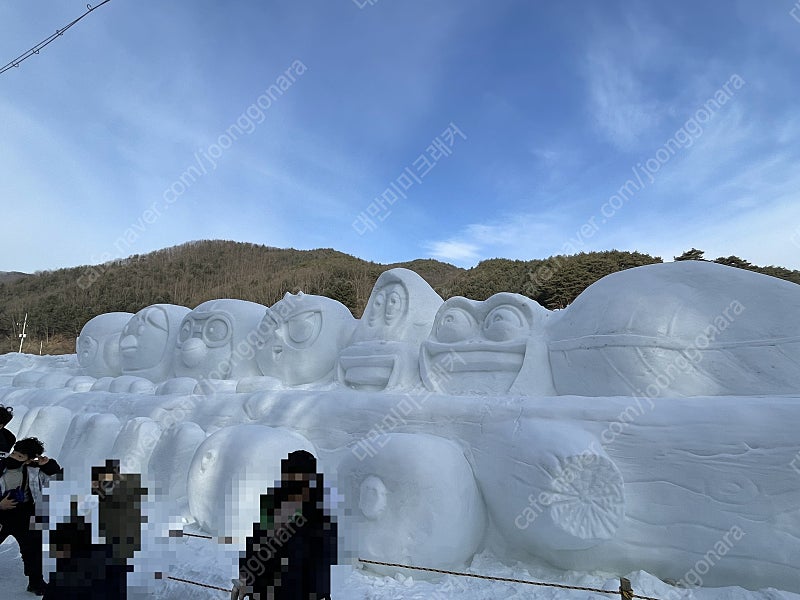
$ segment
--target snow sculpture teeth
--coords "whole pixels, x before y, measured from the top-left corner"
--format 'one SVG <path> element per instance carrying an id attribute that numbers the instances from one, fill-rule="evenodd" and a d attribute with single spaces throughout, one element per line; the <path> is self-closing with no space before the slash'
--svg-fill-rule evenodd
<path id="1" fill-rule="evenodd" d="M 361 459 L 354 453 L 348 454 L 338 465 L 338 483 L 344 494 L 345 514 L 351 515 L 351 525 L 357 533 L 359 556 L 378 561 L 416 564 L 445 569 L 460 567 L 470 560 L 482 540 L 487 522 L 485 508 L 470 466 L 458 445 L 447 439 L 425 434 L 390 433 L 375 442 L 376 453 Z M 390 573 L 386 569 L 375 567 L 376 571 Z"/>

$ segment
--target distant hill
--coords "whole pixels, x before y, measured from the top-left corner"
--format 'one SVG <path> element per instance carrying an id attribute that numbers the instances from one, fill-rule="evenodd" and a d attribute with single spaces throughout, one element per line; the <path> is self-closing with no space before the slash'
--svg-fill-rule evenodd
<path id="1" fill-rule="evenodd" d="M 374 263 L 331 249 L 302 250 L 284 249 L 232 241 L 213 240 L 194 242 L 103 264 L 39 272 L 32 275 L 12 273 L 0 278 L 0 353 L 17 349 L 19 328 L 26 311 L 29 317 L 25 351 L 52 353 L 74 352 L 74 341 L 85 322 L 98 314 L 115 311 L 135 312 L 153 303 L 171 303 L 191 307 L 213 298 L 237 298 L 271 305 L 286 293 L 299 291 L 331 297 L 345 304 L 357 318 L 361 315 L 375 281 L 382 271 L 395 267 L 405 267 L 416 271 L 444 298 L 458 295 L 481 300 L 501 291 L 525 294 L 550 309 L 565 307 L 587 286 L 604 276 L 623 269 L 663 261 L 646 254 L 613 250 L 525 261 L 498 258 L 484 261 L 469 270 L 431 259 L 389 264 Z M 715 262 L 758 271 L 800 283 L 800 272 L 776 267 L 757 267 L 737 257 L 726 257 Z M 677 259 L 702 259 L 702 251 L 692 249 Z"/>
<path id="2" fill-rule="evenodd" d="M 0 271 L 0 283 L 10 283 L 22 278 L 28 276 L 28 274 L 20 272 L 13 271 L 9 272 Z"/>

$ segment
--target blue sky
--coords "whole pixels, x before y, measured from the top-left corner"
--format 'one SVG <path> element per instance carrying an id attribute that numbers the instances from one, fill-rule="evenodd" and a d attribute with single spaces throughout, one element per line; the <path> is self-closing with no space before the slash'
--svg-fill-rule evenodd
<path id="1" fill-rule="evenodd" d="M 711 258 L 736 254 L 755 263 L 800 268 L 800 112 L 797 95 L 800 60 L 800 11 L 790 0 L 715 2 L 576 1 L 372 0 L 181 2 L 112 0 L 19 67 L 0 75 L 0 179 L 4 226 L 0 242 L 0 270 L 30 271 L 95 263 L 199 239 L 221 238 L 302 249 L 329 247 L 382 263 L 430 257 L 467 267 L 492 256 L 522 259 L 613 248 L 646 252 L 668 260 L 694 245 Z M 86 10 L 85 1 L 26 0 L 0 3 L 0 63 L 7 62 Z M 392 204 L 374 199 L 402 182 L 406 190 Z M 452 122 L 466 138 L 443 135 Z"/>

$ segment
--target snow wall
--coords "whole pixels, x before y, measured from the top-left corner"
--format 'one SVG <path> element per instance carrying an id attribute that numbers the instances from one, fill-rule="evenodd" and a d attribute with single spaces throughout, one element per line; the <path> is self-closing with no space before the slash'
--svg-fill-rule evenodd
<path id="1" fill-rule="evenodd" d="M 0 358 L 0 402 L 16 408 L 11 430 L 39 437 L 73 480 L 88 480 L 89 466 L 119 457 L 125 471 L 142 472 L 151 487 L 213 535 L 242 537 L 257 518 L 258 495 L 279 478 L 279 460 L 294 448 L 311 450 L 344 499 L 339 511 L 348 548 L 364 559 L 448 569 L 461 568 L 483 546 L 510 558 L 536 557 L 560 568 L 625 573 L 642 569 L 664 579 L 714 586 L 773 587 L 798 592 L 795 557 L 800 555 L 800 450 L 795 429 L 800 419 L 800 285 L 709 263 L 673 263 L 632 269 L 599 280 L 564 311 L 550 312 L 523 296 L 502 293 L 481 302 L 464 298 L 441 299 L 415 273 L 395 268 L 379 277 L 363 318 L 356 320 L 331 299 L 292 293 L 271 308 L 235 300 L 208 301 L 193 309 L 156 305 L 131 316 L 120 312 L 88 322 L 78 341 L 78 357 L 33 357 L 11 353 Z"/>

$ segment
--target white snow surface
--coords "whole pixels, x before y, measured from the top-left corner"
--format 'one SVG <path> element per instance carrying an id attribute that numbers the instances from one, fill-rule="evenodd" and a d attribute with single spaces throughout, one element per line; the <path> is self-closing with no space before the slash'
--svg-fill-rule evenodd
<path id="1" fill-rule="evenodd" d="M 24 369 L 34 369 L 40 372 L 78 372 L 76 356 L 41 356 L 7 354 L 0 357 L 0 402 L 15 407 L 15 418 L 8 428 L 18 434 L 21 427 L 31 427 L 34 421 L 25 418 L 47 406 L 46 417 L 36 418 L 35 434 L 46 442 L 47 448 L 87 448 L 85 454 L 70 450 L 70 454 L 62 456 L 60 452 L 49 452 L 64 463 L 67 475 L 65 481 L 52 483 L 48 491 L 50 500 L 49 512 L 54 521 L 62 520 L 68 512 L 69 497 L 79 498 L 83 514 L 94 520 L 96 532 L 96 499 L 89 494 L 89 477 L 88 464 L 100 464 L 104 448 L 127 448 L 130 466 L 148 464 L 141 456 L 132 456 L 124 435 L 117 435 L 117 428 L 108 426 L 110 409 L 121 422 L 119 433 L 124 433 L 139 424 L 167 423 L 164 415 L 174 414 L 175 407 L 188 397 L 177 395 L 161 397 L 109 392 L 74 392 L 68 389 L 21 388 L 9 385 L 15 376 Z M 199 587 L 169 579 L 156 579 L 155 572 L 161 572 L 170 577 L 186 579 L 226 588 L 230 588 L 230 580 L 234 575 L 243 540 L 239 538 L 230 543 L 223 543 L 218 539 L 211 540 L 189 537 L 169 537 L 169 529 L 209 536 L 192 517 L 185 495 L 173 491 L 163 496 L 152 495 L 146 509 L 150 523 L 144 526 L 144 550 L 135 557 L 136 573 L 130 577 L 131 597 L 169 599 L 187 598 L 190 593 L 193 598 L 227 598 L 223 592 Z M 480 579 L 451 576 L 433 577 L 417 572 L 391 570 L 391 574 L 381 573 L 365 568 L 352 558 L 354 553 L 366 558 L 364 551 L 353 551 L 350 529 L 343 528 L 340 541 L 341 565 L 333 568 L 334 599 L 387 599 L 460 598 L 466 600 L 505 598 L 558 598 L 614 597 L 604 595 Z M 509 549 L 495 539 L 486 541 L 485 548 L 459 568 L 452 564 L 453 570 L 491 576 L 617 590 L 619 576 L 626 576 L 631 580 L 636 593 L 671 600 L 692 599 L 701 600 L 731 600 L 763 598 L 800 600 L 800 595 L 766 586 L 759 591 L 749 591 L 737 586 L 684 588 L 671 586 L 639 569 L 621 571 L 612 569 L 579 571 L 553 568 L 544 561 L 527 555 L 523 560 L 516 560 L 510 556 Z M 163 480 L 161 484 L 180 486 L 190 474 L 192 459 L 198 457 L 194 451 L 185 450 L 180 457 L 179 448 L 196 448 L 212 439 L 214 431 L 223 433 L 227 429 L 236 429 L 234 422 L 250 423 L 239 426 L 269 429 L 268 425 L 255 425 L 259 414 L 269 412 L 266 407 L 275 401 L 270 394 L 261 393 L 249 394 L 225 394 L 203 398 L 204 410 L 193 406 L 189 415 L 190 419 L 173 428 L 171 437 L 163 436 L 149 451 L 164 458 L 175 457 L 174 462 L 164 468 L 165 472 L 172 472 L 177 478 Z M 284 405 L 286 422 L 275 421 L 281 431 L 287 431 L 281 426 L 290 421 L 309 438 L 313 439 L 322 470 L 328 475 L 333 472 L 331 465 L 338 464 L 331 449 L 344 444 L 347 428 L 357 432 L 359 428 L 351 425 L 364 417 L 350 417 L 349 426 L 331 427 L 329 431 L 321 432 L 319 423 L 331 419 L 331 415 L 344 408 L 340 404 L 342 397 L 333 396 L 328 404 L 338 404 L 329 410 L 317 410 L 317 418 L 302 418 L 309 401 L 308 394 L 301 394 L 291 398 L 300 404 L 289 414 L 290 404 Z M 654 502 L 647 510 L 659 523 L 664 532 L 663 538 L 650 541 L 644 540 L 636 550 L 644 560 L 648 555 L 667 561 L 676 554 L 669 541 L 673 532 L 685 526 L 682 521 L 691 521 L 691 514 L 680 514 L 663 502 Z M 8 539 L 0 548 L 0 569 L 4 582 L 3 599 L 31 598 L 24 590 L 26 584 L 16 543 Z M 498 422 L 493 427 L 481 414 L 480 406 L 485 406 L 485 399 L 443 397 L 450 406 L 449 413 L 452 420 L 467 420 L 467 415 L 474 413 L 480 418 L 473 418 L 473 426 L 481 428 L 480 421 L 484 421 L 483 435 L 491 441 L 495 435 L 513 444 L 515 437 Z M 273 469 L 268 473 L 261 473 L 249 463 L 236 461 L 236 455 L 228 454 L 218 467 L 224 474 L 232 464 L 247 471 L 250 481 L 247 487 L 248 501 L 239 496 L 243 506 L 253 502 L 275 476 Z M 509 484 L 509 473 L 499 468 L 496 463 L 493 470 L 497 481 L 488 480 L 496 487 L 494 499 L 486 502 L 490 510 L 514 511 L 511 517 L 519 517 L 521 507 L 512 503 L 514 483 Z M 686 579 L 686 568 L 675 577 L 708 585 L 711 575 L 729 561 L 733 561 L 733 569 L 747 563 L 736 562 L 736 556 L 743 557 L 734 544 L 729 555 L 722 556 L 718 564 L 702 563 L 702 553 L 697 556 L 699 568 L 694 569 L 695 579 Z M 516 428 L 528 428 L 519 435 L 520 440 L 539 439 L 546 446 L 558 437 L 559 428 L 548 418 L 559 409 L 551 404 L 551 408 L 543 414 L 548 424 L 542 427 L 517 423 Z M 698 402 L 719 404 L 693 413 L 693 418 L 708 425 L 714 412 L 721 410 L 722 404 L 735 402 L 752 406 L 764 402 L 764 398 L 740 398 L 702 398 Z M 337 492 L 335 476 L 330 475 L 326 482 L 334 487 L 331 503 L 335 512 L 342 513 L 344 487 Z M 368 414 L 365 422 L 375 422 L 387 405 L 382 404 L 378 407 L 362 406 L 362 411 Z M 620 399 L 591 398 L 594 403 L 617 402 L 611 408 L 611 412 L 627 405 Z M 498 451 L 490 442 L 488 448 L 494 448 L 487 455 L 474 457 L 474 468 L 487 460 L 491 461 L 491 453 Z M 430 397 L 423 407 L 429 418 L 439 409 Z M 585 446 L 585 440 L 576 434 L 567 444 L 577 449 Z M 658 420 L 662 429 L 675 411 L 662 405 L 659 410 L 667 413 L 666 417 Z M 777 398 L 777 402 L 785 408 L 796 404 L 797 398 Z M 654 448 L 640 454 L 643 461 L 649 452 L 656 455 L 668 452 L 668 448 Z M 520 406 L 507 397 L 502 403 L 511 405 L 514 415 L 521 415 Z M 548 470 L 547 461 L 556 459 L 545 451 L 538 456 Z M 735 498 L 738 490 L 722 489 L 718 494 Z M 741 478 L 728 482 L 728 486 L 746 487 L 746 483 Z M 787 471 L 776 478 L 800 477 L 787 466 Z M 439 448 L 438 465 L 451 460 Z M 403 556 L 385 556 L 386 562 L 403 562 Z M 347 452 L 341 462 L 352 462 L 357 453 Z M 91 426 L 92 419 L 99 415 L 105 415 L 96 428 Z M 420 417 L 409 415 L 407 426 L 397 429 L 412 430 L 411 421 Z M 394 514 L 391 521 L 394 528 L 403 517 Z M 358 399 L 367 398 L 374 403 L 376 394 L 361 395 Z M 765 417 L 758 427 L 766 427 L 773 420 Z M 771 542 L 780 550 L 782 540 L 780 536 Z M 365 464 L 382 456 L 378 453 L 365 459 Z M 181 434 L 173 429 L 181 428 L 197 433 Z M 798 487 L 786 485 L 783 493 L 790 493 Z M 453 506 L 452 511 L 464 513 L 464 506 Z M 604 455 L 598 455 L 598 466 L 604 467 Z M 528 534 L 534 527 L 523 530 L 517 529 L 516 534 Z M 157 460 L 149 463 L 151 472 L 161 461 Z M 72 430 L 77 439 L 69 440 L 67 430 Z M 375 448 L 379 448 L 383 438 L 375 438 Z M 742 541 L 755 532 L 745 527 L 746 534 Z M 46 558 L 46 566 L 53 567 L 52 559 Z M 460 498 L 465 495 L 465 488 L 457 491 Z M 229 477 L 231 484 L 241 485 L 241 480 L 235 481 Z M 158 420 L 140 416 L 146 412 Z M 790 560 L 790 552 L 784 547 L 783 552 Z M 586 398 L 564 400 L 586 402 Z M 409 476 L 398 472 L 398 480 Z M 670 487 L 661 487 L 660 491 L 665 494 Z M 525 463 L 518 459 L 517 463 L 522 469 Z M 713 498 L 705 498 L 702 502 L 713 502 Z M 157 485 L 150 479 L 151 490 Z M 241 519 L 256 520 L 252 515 Z M 753 494 L 754 490 L 746 488 L 747 494 Z M 463 540 L 464 532 L 459 530 L 458 534 Z M 442 494 L 448 495 L 448 490 L 440 490 Z M 573 451 L 566 449 L 567 454 L 574 455 Z M 724 489 L 724 477 L 719 477 Z M 328 448 L 323 447 L 322 441 L 327 442 Z M 609 412 L 606 406 L 600 413 Z M 498 432 L 492 430 L 499 427 L 503 430 Z M 448 429 L 448 436 L 452 435 L 452 429 Z M 519 456 L 525 457 L 523 448 Z M 629 459 L 637 458 L 633 452 Z M 512 471 L 511 480 L 517 477 Z M 763 414 L 763 404 L 758 411 Z M 484 417 L 489 409 L 483 409 Z M 131 469 L 146 472 L 147 469 Z M 216 449 L 225 446 L 217 444 Z M 773 534 L 779 532 L 773 527 Z M 781 419 L 779 410 L 777 420 Z"/>
<path id="2" fill-rule="evenodd" d="M 480 574 L 617 590 L 618 576 L 629 576 L 637 594 L 669 599 L 795 598 L 800 589 L 800 455 L 796 433 L 800 415 L 800 286 L 747 271 L 694 261 L 635 268 L 603 278 L 562 311 L 548 311 L 523 295 L 499 293 L 482 302 L 454 297 L 444 302 L 415 272 L 394 268 L 378 278 L 362 319 L 355 321 L 332 299 L 290 293 L 272 307 L 232 299 L 209 301 L 193 309 L 165 305 L 95 317 L 84 326 L 75 355 L 57 357 L 10 354 L 0 356 L 0 402 L 16 409 L 10 429 L 20 437 L 35 435 L 65 468 L 65 479 L 49 486 L 50 524 L 64 519 L 73 498 L 96 527 L 96 500 L 89 492 L 90 467 L 118 457 L 124 472 L 140 472 L 148 489 L 143 545 L 128 583 L 143 598 L 227 597 L 224 593 L 156 576 L 161 574 L 228 588 L 249 527 L 258 517 L 258 496 L 275 485 L 281 457 L 301 447 L 313 453 L 330 489 L 328 507 L 338 519 L 340 566 L 334 567 L 334 598 L 524 598 L 588 593 L 363 565 L 358 558 Z M 0 571 L 8 583 L 3 598 L 24 589 L 21 562 L 12 541 L 0 546 Z M 213 536 L 209 539 L 171 535 L 180 531 Z"/>

